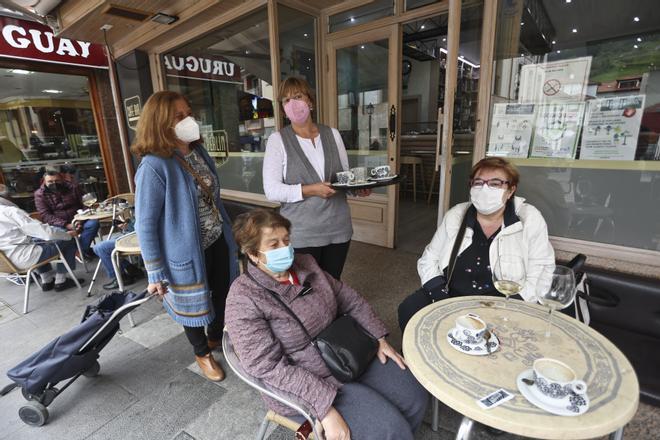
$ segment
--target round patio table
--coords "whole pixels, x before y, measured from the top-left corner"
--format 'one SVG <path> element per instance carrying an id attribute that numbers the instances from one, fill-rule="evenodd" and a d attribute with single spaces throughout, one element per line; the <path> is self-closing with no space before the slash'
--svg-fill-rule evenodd
<path id="1" fill-rule="evenodd" d="M 468 439 L 474 421 L 514 434 L 543 439 L 588 439 L 608 434 L 615 439 L 623 438 L 623 428 L 636 413 L 639 400 L 639 384 L 633 368 L 622 352 L 604 337 L 584 324 L 561 313 L 553 314 L 553 324 L 550 338 L 545 338 L 547 309 L 539 305 L 517 300 L 509 300 L 504 311 L 504 298 L 485 296 L 471 296 L 447 299 L 428 306 L 418 312 L 408 323 L 403 338 L 403 352 L 410 370 L 422 385 L 437 399 L 464 416 L 455 439 Z M 517 389 L 516 378 L 523 371 L 532 368 L 533 361 L 541 356 L 560 360 L 571 366 L 588 385 L 589 409 L 585 414 L 574 417 L 564 417 L 551 414 L 529 403 Z M 446 335 L 454 325 L 456 317 L 470 312 L 475 313 L 493 327 L 493 333 L 500 339 L 500 348 L 488 356 L 472 356 L 457 351 L 447 342 Z M 475 402 L 502 387 L 516 397 L 493 409 L 483 410 Z M 437 405 L 433 424 L 437 426 Z"/>

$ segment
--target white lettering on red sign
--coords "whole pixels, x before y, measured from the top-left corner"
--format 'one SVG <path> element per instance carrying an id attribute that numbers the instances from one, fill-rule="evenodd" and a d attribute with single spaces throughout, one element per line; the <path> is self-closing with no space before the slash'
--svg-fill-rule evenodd
<path id="1" fill-rule="evenodd" d="M 87 58 L 90 52 L 89 49 L 91 43 L 63 38 L 58 38 L 57 48 L 55 47 L 54 34 L 51 32 L 43 32 L 37 29 L 30 29 L 28 38 L 28 33 L 23 27 L 14 25 L 5 25 L 2 30 L 2 36 L 9 45 L 15 48 L 21 49 L 25 49 L 33 45 L 40 52 L 48 54 L 54 52 L 59 55 L 67 55 L 73 57 L 78 57 Z"/>

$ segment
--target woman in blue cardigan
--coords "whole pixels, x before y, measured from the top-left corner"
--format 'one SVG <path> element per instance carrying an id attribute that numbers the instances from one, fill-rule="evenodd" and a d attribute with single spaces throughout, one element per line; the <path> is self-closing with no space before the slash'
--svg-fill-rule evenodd
<path id="1" fill-rule="evenodd" d="M 224 371 L 211 355 L 211 350 L 220 345 L 224 323 L 225 302 L 229 286 L 238 273 L 237 250 L 232 233 L 231 222 L 221 201 L 219 181 L 214 162 L 200 143 L 199 126 L 193 118 L 189 103 L 185 97 L 176 92 L 165 91 L 152 94 L 142 110 L 132 151 L 142 159 L 136 173 L 136 229 L 148 276 L 148 291 L 162 296 L 164 307 L 172 318 L 184 327 L 185 333 L 193 347 L 197 362 L 207 379 L 218 381 L 224 379 Z"/>

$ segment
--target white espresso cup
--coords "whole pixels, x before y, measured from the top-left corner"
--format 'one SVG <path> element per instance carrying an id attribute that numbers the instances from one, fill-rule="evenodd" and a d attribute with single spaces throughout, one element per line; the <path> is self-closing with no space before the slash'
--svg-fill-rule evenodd
<path id="1" fill-rule="evenodd" d="M 355 175 L 350 171 L 342 171 L 336 173 L 337 179 L 337 183 L 343 185 L 349 184 L 353 182 L 355 179 Z"/>
<path id="2" fill-rule="evenodd" d="M 482 342 L 484 334 L 487 328 L 486 324 L 477 314 L 468 313 L 468 314 L 459 316 L 455 322 L 455 327 L 452 334 L 453 334 L 454 338 L 469 344 L 476 344 Z"/>
<path id="3" fill-rule="evenodd" d="M 370 173 L 372 177 L 382 178 L 386 177 L 390 175 L 390 171 L 391 169 L 389 165 L 381 165 L 383 166 L 378 166 L 371 169 Z"/>
<path id="4" fill-rule="evenodd" d="M 541 358 L 534 361 L 533 367 L 534 383 L 532 389 L 535 395 L 544 402 L 553 405 L 560 405 L 568 402 L 572 394 L 580 395 L 585 394 L 587 390 L 587 386 L 585 382 L 578 379 L 573 369 L 561 361 L 549 358 Z"/>
<path id="5" fill-rule="evenodd" d="M 351 168 L 350 170 L 354 175 L 354 181 L 350 183 L 352 183 L 356 184 L 365 182 L 367 177 L 367 168 L 365 167 L 354 167 L 356 168 Z"/>

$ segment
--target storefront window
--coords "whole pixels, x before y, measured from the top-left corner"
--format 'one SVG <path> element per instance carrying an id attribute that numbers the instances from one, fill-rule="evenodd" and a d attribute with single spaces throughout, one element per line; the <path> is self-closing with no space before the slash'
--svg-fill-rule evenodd
<path id="1" fill-rule="evenodd" d="M 315 55 L 316 33 L 316 21 L 314 17 L 279 4 L 278 9 L 278 19 L 281 79 L 283 80 L 291 76 L 304 77 L 313 89 L 316 90 L 316 59 Z"/>
<path id="2" fill-rule="evenodd" d="M 0 162 L 5 181 L 10 189 L 12 200 L 27 211 L 34 211 L 33 192 L 39 187 L 41 178 L 46 168 L 66 171 L 69 179 L 73 179 L 82 185 L 84 191 L 97 193 L 99 200 L 107 198 L 107 184 L 103 169 L 98 136 L 95 124 L 87 77 L 83 76 L 48 73 L 24 69 L 0 67 L 2 82 L 0 89 Z"/>
<path id="3" fill-rule="evenodd" d="M 329 17 L 329 32 L 333 32 L 370 22 L 383 17 L 392 16 L 394 13 L 394 0 L 375 0 L 363 6 L 336 14 Z"/>
<path id="4" fill-rule="evenodd" d="M 220 175 L 222 188 L 246 192 L 263 194 L 262 169 L 264 152 L 268 136 L 276 130 L 274 117 L 275 93 L 272 86 L 267 11 L 264 9 L 218 30 L 162 56 L 167 88 L 182 93 L 191 101 L 194 116 L 200 123 L 205 147 L 215 159 Z"/>
<path id="5" fill-rule="evenodd" d="M 613 0 L 586 0 L 567 2 L 514 0 L 500 3 L 495 53 L 495 76 L 487 155 L 510 157 L 519 167 L 522 177 L 518 193 L 541 210 L 548 224 L 551 235 L 652 250 L 660 250 L 660 73 L 660 17 L 656 0 L 617 1 Z"/>
<path id="6" fill-rule="evenodd" d="M 440 0 L 406 0 L 405 5 L 406 10 L 410 10 L 414 9 L 431 4 L 440 2 L 438 1 Z"/>

